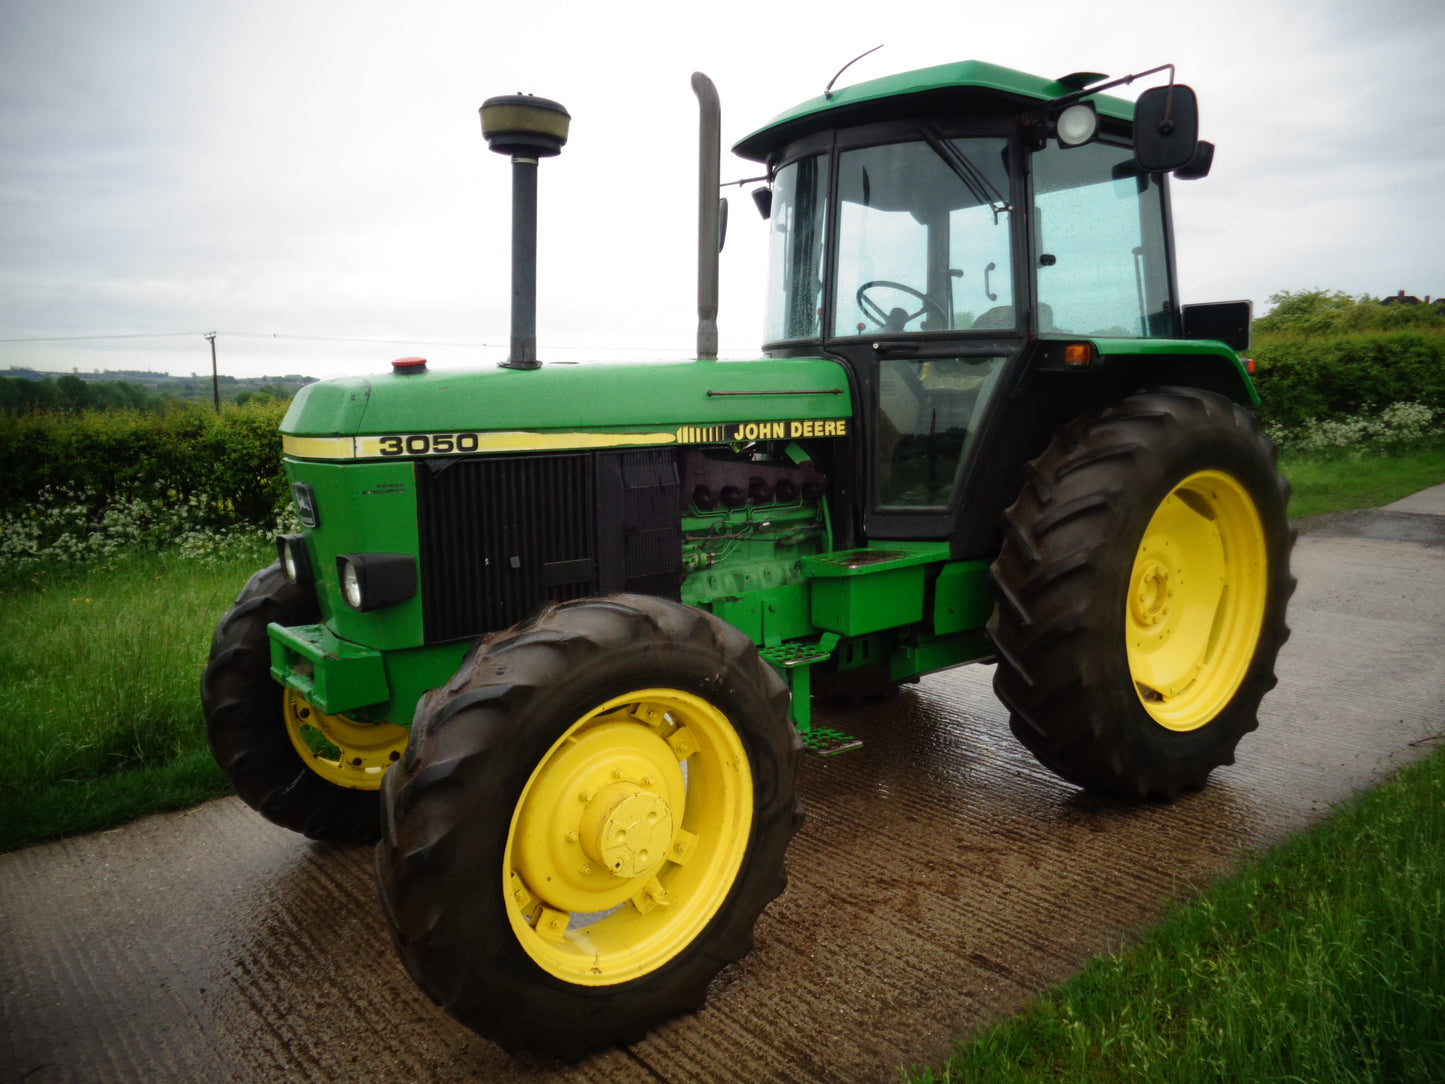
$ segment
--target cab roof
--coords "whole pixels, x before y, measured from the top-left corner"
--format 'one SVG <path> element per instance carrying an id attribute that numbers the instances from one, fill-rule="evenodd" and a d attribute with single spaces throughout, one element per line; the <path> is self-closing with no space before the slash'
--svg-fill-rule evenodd
<path id="1" fill-rule="evenodd" d="M 982 111 L 1031 106 L 1077 92 L 1089 82 L 1103 81 L 1089 73 L 1048 79 L 980 61 L 968 60 L 930 67 L 863 82 L 817 97 L 789 109 L 733 146 L 734 153 L 751 160 L 765 161 L 772 152 L 800 136 L 816 130 L 911 115 L 952 111 Z M 1129 101 L 1106 95 L 1092 97 L 1101 116 L 1132 122 L 1134 105 Z"/>

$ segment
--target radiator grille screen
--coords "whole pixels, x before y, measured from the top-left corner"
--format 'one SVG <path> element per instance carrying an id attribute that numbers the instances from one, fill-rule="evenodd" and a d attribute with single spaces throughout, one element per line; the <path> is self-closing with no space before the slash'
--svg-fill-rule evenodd
<path id="1" fill-rule="evenodd" d="M 598 584 L 594 537 L 596 518 L 595 482 L 591 454 L 420 462 L 417 466 L 423 608 L 426 640 L 433 644 L 506 628 L 529 615 L 544 601 L 558 601 L 596 593 Z"/>
<path id="2" fill-rule="evenodd" d="M 650 450 L 501 458 L 418 461 L 416 467 L 424 628 L 427 643 L 454 641 L 504 629 L 531 615 L 542 603 L 625 590 L 678 599 L 682 577 L 679 505 L 680 481 L 674 453 Z"/>

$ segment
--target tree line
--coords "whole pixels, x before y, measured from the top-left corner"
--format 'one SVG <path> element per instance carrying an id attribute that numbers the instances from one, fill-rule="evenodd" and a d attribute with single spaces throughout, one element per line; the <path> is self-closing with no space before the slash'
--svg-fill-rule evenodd
<path id="1" fill-rule="evenodd" d="M 1375 415 L 1395 403 L 1416 403 L 1445 412 L 1445 307 L 1438 302 L 1402 303 L 1399 298 L 1352 297 L 1339 291 L 1312 290 L 1274 294 L 1269 312 L 1254 321 L 1251 352 L 1256 363 L 1255 382 L 1262 401 L 1258 412 L 1262 418 L 1291 428 L 1306 427 L 1326 420 Z"/>
<path id="2" fill-rule="evenodd" d="M 135 380 L 117 379 L 107 380 L 85 379 L 78 375 L 64 374 L 57 377 L 0 376 L 0 414 L 16 415 L 36 413 L 78 414 L 87 411 L 129 410 L 156 413 L 180 402 L 213 402 L 213 387 L 210 377 L 165 378 L 162 386 L 153 389 Z M 244 405 L 249 402 L 288 402 L 298 386 L 310 381 L 305 377 L 263 378 L 261 382 L 221 376 L 220 381 L 223 402 Z"/>

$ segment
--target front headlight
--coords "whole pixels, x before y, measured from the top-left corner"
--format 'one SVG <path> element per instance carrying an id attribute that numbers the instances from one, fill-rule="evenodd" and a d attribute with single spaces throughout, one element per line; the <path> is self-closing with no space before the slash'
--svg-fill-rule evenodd
<path id="1" fill-rule="evenodd" d="M 340 577 L 343 596 L 348 605 L 354 609 L 360 611 L 364 609 L 360 580 L 356 565 L 350 560 L 342 559 L 339 563 Z"/>
<path id="2" fill-rule="evenodd" d="M 302 534 L 283 534 L 276 538 L 278 557 L 287 578 L 292 584 L 303 585 L 314 582 L 314 576 Z"/>
<path id="3" fill-rule="evenodd" d="M 409 554 L 372 553 L 339 555 L 337 559 L 338 578 L 344 600 L 349 607 L 359 612 L 366 612 L 405 601 L 415 596 L 417 589 L 417 577 L 415 559 Z"/>

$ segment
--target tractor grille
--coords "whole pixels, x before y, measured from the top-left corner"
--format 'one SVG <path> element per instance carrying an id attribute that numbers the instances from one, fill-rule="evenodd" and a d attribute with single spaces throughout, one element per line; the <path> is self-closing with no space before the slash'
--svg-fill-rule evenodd
<path id="1" fill-rule="evenodd" d="M 416 466 L 424 627 L 428 644 L 464 639 L 513 626 L 545 603 L 624 589 L 678 598 L 682 576 L 678 472 L 671 451 L 569 454 L 525 457 L 418 461 Z"/>

